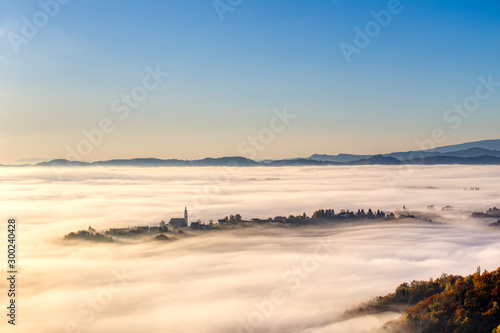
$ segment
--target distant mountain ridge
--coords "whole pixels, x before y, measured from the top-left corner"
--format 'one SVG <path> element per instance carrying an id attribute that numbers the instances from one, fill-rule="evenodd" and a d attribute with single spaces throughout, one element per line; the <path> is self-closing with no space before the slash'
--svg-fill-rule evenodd
<path id="1" fill-rule="evenodd" d="M 473 148 L 480 148 L 488 150 L 493 150 L 500 151 L 500 138 L 495 140 L 485 140 L 460 144 L 445 146 L 427 150 L 429 152 L 435 152 L 446 153 L 450 152 L 455 151 L 465 150 Z"/>
<path id="2" fill-rule="evenodd" d="M 377 155 L 374 156 L 367 159 L 364 159 L 351 162 L 350 164 L 359 165 L 399 165 L 403 163 L 399 160 L 389 156 Z"/>
<path id="3" fill-rule="evenodd" d="M 311 156 L 310 155 L 309 159 L 321 161 L 328 161 L 333 162 L 344 163 L 367 159 L 371 158 L 374 155 L 363 155 L 343 154 L 333 155 L 319 154 L 315 154 Z"/>
<path id="4" fill-rule="evenodd" d="M 437 156 L 470 157 L 492 156 L 496 157 L 500 157 L 500 139 L 495 140 L 486 140 L 461 144 L 440 147 L 432 149 L 403 152 L 395 152 L 387 154 L 380 154 L 385 157 L 392 157 L 401 161 L 409 161 L 416 158 L 421 159 L 426 157 Z M 314 154 L 308 158 L 310 159 L 342 163 L 351 162 L 367 159 L 373 157 L 369 155 L 339 154 L 337 155 Z"/>
<path id="5" fill-rule="evenodd" d="M 145 167 L 152 166 L 177 166 L 181 167 L 196 166 L 259 166 L 263 164 L 247 158 L 237 156 L 235 157 L 209 158 L 198 160 L 161 159 L 153 158 L 118 159 L 104 161 L 88 162 L 70 161 L 62 159 L 59 159 L 46 162 L 37 163 L 36 166 L 114 166 L 141 166 Z"/>
<path id="6" fill-rule="evenodd" d="M 268 167 L 289 166 L 325 166 L 348 165 L 400 165 L 405 164 L 428 165 L 450 165 L 454 164 L 465 165 L 500 165 L 500 140 L 483 140 L 485 141 L 472 142 L 456 145 L 446 146 L 428 150 L 388 153 L 390 154 L 368 155 L 340 154 L 336 155 L 315 154 L 307 158 L 296 158 L 290 159 L 257 161 L 239 156 L 215 158 L 207 158 L 196 160 L 164 159 L 150 158 L 119 159 L 91 162 L 71 161 L 59 159 L 37 163 L 36 166 L 70 167 L 77 166 L 123 166 L 156 167 L 166 166 L 177 167 L 198 167 L 206 166 L 247 167 L 264 166 Z"/>

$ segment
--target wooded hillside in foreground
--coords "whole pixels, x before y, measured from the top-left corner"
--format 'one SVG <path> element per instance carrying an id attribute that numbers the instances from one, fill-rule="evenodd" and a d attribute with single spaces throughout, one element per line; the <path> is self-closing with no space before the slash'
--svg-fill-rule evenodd
<path id="1" fill-rule="evenodd" d="M 346 312 L 347 317 L 391 311 L 398 311 L 405 310 L 401 320 L 389 322 L 379 331 L 384 332 L 446 332 L 463 333 L 472 332 L 477 333 L 486 332 L 500 333 L 500 267 L 496 271 L 489 273 L 475 274 L 464 277 L 443 274 L 439 279 L 427 281 L 414 281 L 410 284 L 404 283 L 399 286 L 395 292 L 383 297 L 379 297 Z"/>

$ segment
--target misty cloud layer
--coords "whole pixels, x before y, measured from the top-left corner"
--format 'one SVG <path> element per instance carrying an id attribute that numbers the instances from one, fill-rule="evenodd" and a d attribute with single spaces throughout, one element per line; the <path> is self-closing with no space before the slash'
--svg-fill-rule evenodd
<path id="1" fill-rule="evenodd" d="M 487 221 L 469 219 L 470 212 L 500 205 L 500 170 L 496 167 L 419 167 L 410 172 L 393 167 L 277 168 L 76 168 L 59 175 L 49 168 L 2 168 L 0 211 L 4 220 L 13 215 L 19 220 L 19 308 L 17 332 L 308 332 L 368 332 L 397 317 L 397 312 L 342 321 L 343 310 L 373 297 L 391 292 L 402 282 L 440 276 L 442 272 L 465 275 L 472 273 L 478 265 L 488 270 L 497 269 L 500 255 L 500 230 L 487 227 Z M 164 243 L 151 241 L 107 244 L 67 244 L 62 241 L 64 234 L 91 226 L 98 230 L 138 225 L 157 225 L 159 221 L 182 216 L 184 205 L 188 206 L 191 221 L 200 219 L 205 222 L 238 213 L 245 219 L 306 213 L 310 216 L 318 208 L 351 209 L 368 208 L 392 211 L 405 207 L 445 224 L 432 224 L 407 220 L 374 224 L 360 223 L 329 228 L 251 229 L 215 232 Z M 454 206 L 452 211 L 440 211 L 443 206 Z M 10 329 L 2 319 L 0 330 Z M 6 272 L 5 260 L 1 259 L 1 269 Z M 1 231 L 1 243 L 5 242 L 5 231 Z M 7 289 L 3 278 L 0 289 Z"/>

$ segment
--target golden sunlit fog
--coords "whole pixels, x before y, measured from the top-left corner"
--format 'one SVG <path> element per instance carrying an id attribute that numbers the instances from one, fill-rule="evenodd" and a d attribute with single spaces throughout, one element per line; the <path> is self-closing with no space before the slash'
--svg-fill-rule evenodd
<path id="1" fill-rule="evenodd" d="M 373 297 L 391 292 L 402 282 L 437 277 L 444 273 L 467 275 L 474 272 L 478 265 L 488 270 L 497 269 L 500 252 L 499 229 L 487 227 L 487 221 L 468 217 L 474 210 L 482 211 L 499 204 L 500 170 L 495 166 L 413 167 L 409 170 L 382 166 L 359 167 L 279 168 L 101 168 L 93 167 L 68 169 L 64 174 L 56 174 L 52 168 L 16 167 L 2 169 L 0 205 L 4 218 L 16 217 L 18 221 L 18 307 L 16 332 L 291 332 L 369 332 L 400 314 L 393 313 L 343 320 L 342 315 L 345 310 Z M 192 221 L 199 219 L 206 223 L 239 213 L 245 219 L 307 214 L 321 208 L 400 210 L 403 206 L 442 224 L 413 220 L 348 223 L 330 227 L 307 227 L 285 228 L 259 227 L 205 232 L 193 231 L 168 243 L 146 239 L 139 241 L 116 241 L 110 244 L 64 242 L 64 234 L 93 226 L 96 230 L 141 225 L 156 225 L 173 217 L 181 217 L 186 205 Z M 0 244 L 5 244 L 7 230 L 1 230 Z M 6 280 L 2 279 L 1 290 L 6 290 Z M 1 259 L 2 271 L 6 271 L 5 260 Z M 8 324 L 3 319 L 0 329 Z M 453 206 L 448 210 L 440 210 L 445 206 Z"/>

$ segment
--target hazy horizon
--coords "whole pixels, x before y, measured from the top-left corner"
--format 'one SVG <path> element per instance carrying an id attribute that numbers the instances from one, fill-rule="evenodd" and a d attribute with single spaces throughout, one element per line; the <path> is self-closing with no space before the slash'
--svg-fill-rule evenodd
<path id="1" fill-rule="evenodd" d="M 29 164 L 34 165 L 40 162 L 45 162 L 53 160 L 53 159 L 38 158 L 30 158 L 13 161 L 7 165 L 12 165 Z M 424 151 L 430 149 L 445 147 L 451 147 L 468 143 L 472 142 L 462 142 L 454 145 L 438 146 L 437 144 L 434 148 L 429 148 L 423 144 L 419 145 L 415 151 Z M 307 156 L 290 156 L 284 159 L 304 158 L 308 158 L 312 156 L 317 154 L 322 155 L 322 153 L 318 152 L 317 153 L 313 153 Z M 218 159 L 216 158 L 235 157 L 243 157 L 245 156 L 236 155 L 232 156 L 206 156 L 199 159 L 212 158 Z M 156 157 L 151 156 L 149 157 L 134 157 L 129 159 L 161 159 Z M 486 139 L 484 140 L 476 141 L 471 143 L 480 143 L 486 141 L 499 141 L 500 139 Z M 364 154 L 353 154 L 346 152 L 335 154 L 323 154 L 326 155 L 340 155 L 344 154 L 355 155 L 366 155 Z M 97 162 L 97 160 L 73 160 L 71 161 L 90 162 Z M 394 153 L 400 153 L 398 152 L 387 152 L 383 153 L 373 154 L 373 156 L 380 154 L 384 155 Z M 252 159 L 256 161 L 275 160 L 279 160 L 277 159 Z M 113 158 L 109 160 L 118 160 L 123 158 Z M 170 158 L 173 159 L 179 159 L 177 158 Z M 198 159 L 191 159 L 194 160 L 200 160 Z M 367 154 L 368 156 L 371 154 Z"/>

